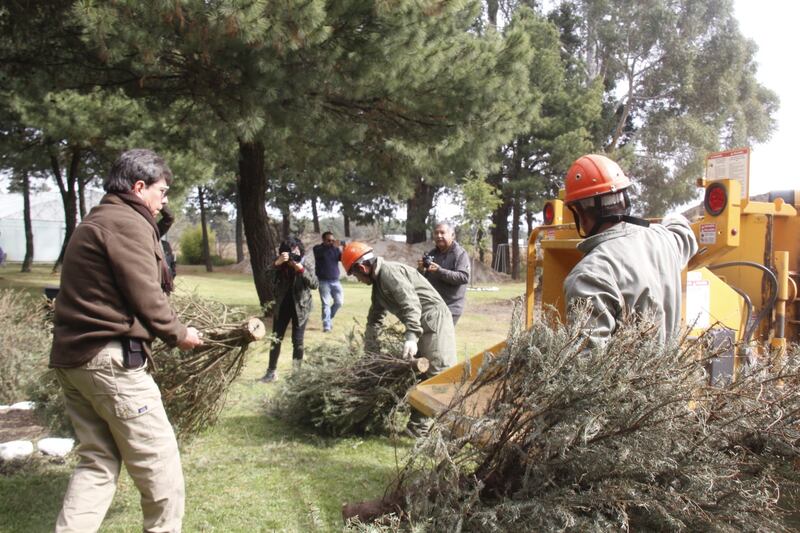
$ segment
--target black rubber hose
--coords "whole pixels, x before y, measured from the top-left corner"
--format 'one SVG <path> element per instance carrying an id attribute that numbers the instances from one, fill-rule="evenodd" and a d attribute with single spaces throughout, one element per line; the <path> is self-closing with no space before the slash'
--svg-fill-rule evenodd
<path id="1" fill-rule="evenodd" d="M 748 341 L 758 325 L 774 307 L 778 296 L 778 282 L 775 273 L 767 267 L 759 263 L 748 261 L 734 261 L 732 262 L 721 263 L 706 267 L 710 270 L 715 270 L 728 267 L 741 266 L 745 266 L 759 269 L 767 276 L 772 285 L 772 289 L 768 304 L 763 307 L 749 329 L 746 327 L 745 332 L 745 339 Z"/>

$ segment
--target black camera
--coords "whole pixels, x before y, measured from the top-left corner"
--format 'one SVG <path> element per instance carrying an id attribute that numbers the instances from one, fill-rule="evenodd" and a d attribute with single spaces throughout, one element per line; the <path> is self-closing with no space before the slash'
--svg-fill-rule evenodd
<path id="1" fill-rule="evenodd" d="M 289 258 L 290 256 L 290 260 L 294 262 L 299 264 L 301 262 L 302 258 L 302 257 L 300 254 L 290 253 Z"/>
<path id="2" fill-rule="evenodd" d="M 432 263 L 434 259 L 433 255 L 428 253 L 424 253 L 422 257 L 422 262 L 425 269 L 429 268 Z"/>

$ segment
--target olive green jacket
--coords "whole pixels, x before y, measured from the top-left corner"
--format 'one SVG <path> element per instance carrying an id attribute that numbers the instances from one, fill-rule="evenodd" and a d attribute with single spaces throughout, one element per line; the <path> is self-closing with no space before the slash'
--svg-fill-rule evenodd
<path id="1" fill-rule="evenodd" d="M 388 311 L 393 314 L 406 326 L 406 331 L 411 333 L 418 340 L 424 332 L 436 331 L 436 325 L 426 318 L 434 312 L 447 308 L 445 302 L 424 276 L 410 266 L 377 258 L 372 276 L 373 280 L 371 305 L 368 315 L 367 330 L 380 326 Z"/>
<path id="2" fill-rule="evenodd" d="M 422 274 L 410 266 L 377 258 L 372 273 L 372 301 L 368 316 L 365 340 L 369 346 L 376 339 L 378 330 L 388 311 L 394 314 L 406 327 L 406 339 L 418 340 L 419 346 L 418 356 L 428 358 L 431 364 L 430 375 L 435 375 L 456 362 L 455 332 L 450 311 L 440 295 Z"/>
<path id="3" fill-rule="evenodd" d="M 306 323 L 312 311 L 312 291 L 318 289 L 319 285 L 315 272 L 313 261 L 307 261 L 304 256 L 301 262 L 305 270 L 301 273 L 294 273 L 294 275 L 287 275 L 287 271 L 281 267 L 275 267 L 274 263 L 270 268 L 270 276 L 274 297 L 274 313 L 278 312 L 284 299 L 291 289 L 294 300 L 295 309 L 299 324 L 302 325 Z"/>

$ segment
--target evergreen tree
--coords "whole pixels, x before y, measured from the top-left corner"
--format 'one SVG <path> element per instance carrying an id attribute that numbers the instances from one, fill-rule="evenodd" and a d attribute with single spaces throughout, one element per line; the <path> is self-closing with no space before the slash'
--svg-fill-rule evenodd
<path id="1" fill-rule="evenodd" d="M 702 172 L 704 157 L 708 152 L 766 141 L 774 126 L 772 116 L 777 106 L 777 96 L 756 81 L 755 44 L 741 35 L 733 13 L 732 0 L 682 0 L 667 3 L 656 0 L 566 0 L 552 16 L 560 22 L 563 44 L 579 61 L 585 83 L 601 82 L 605 90 L 605 113 L 595 130 L 597 147 L 621 162 L 635 178 L 642 194 L 638 205 L 644 215 L 661 216 L 669 207 L 686 201 L 695 195 L 694 181 Z"/>
<path id="2" fill-rule="evenodd" d="M 531 51 L 526 33 L 480 35 L 470 31 L 479 13 L 479 3 L 467 0 L 449 2 L 405 0 L 390 3 L 374 0 L 312 0 L 280 2 L 232 0 L 147 4 L 132 0 L 121 0 L 112 4 L 77 3 L 73 12 L 85 30 L 86 42 L 106 67 L 105 76 L 139 94 L 187 97 L 217 114 L 218 127 L 228 128 L 238 140 L 240 186 L 245 229 L 259 299 L 263 303 L 271 299 L 266 274 L 273 248 L 267 229 L 265 205 L 268 178 L 280 169 L 308 169 L 310 162 L 324 161 L 325 167 L 352 170 L 380 181 L 395 181 L 411 191 L 410 176 L 432 175 L 486 168 L 491 153 L 502 140 L 510 138 L 520 120 L 529 114 L 526 80 Z"/>
<path id="3" fill-rule="evenodd" d="M 554 24 L 531 16 L 528 7 L 503 1 L 498 7 L 506 17 L 511 16 L 511 26 L 518 24 L 525 27 L 537 52 L 530 67 L 529 88 L 535 99 L 535 110 L 516 137 L 499 149 L 498 155 L 501 160 L 498 170 L 489 175 L 489 183 L 500 191 L 502 201 L 492 213 L 492 249 L 494 254 L 510 252 L 510 256 L 495 262 L 510 265 L 512 278 L 519 279 L 519 253 L 520 221 L 525 212 L 538 208 L 542 201 L 557 194 L 560 182 L 571 161 L 582 153 L 591 149 L 591 127 L 599 117 L 601 92 L 598 84 L 586 85 L 574 72 L 573 58 L 560 52 L 559 34 Z M 501 246 L 511 240 L 511 247 Z M 509 236 L 509 216 L 511 220 L 511 233 Z"/>

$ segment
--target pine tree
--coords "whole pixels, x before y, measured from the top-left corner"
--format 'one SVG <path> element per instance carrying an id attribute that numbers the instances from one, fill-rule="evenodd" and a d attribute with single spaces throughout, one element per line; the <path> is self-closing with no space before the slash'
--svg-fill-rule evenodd
<path id="1" fill-rule="evenodd" d="M 757 82 L 756 75 L 755 44 L 741 35 L 733 13 L 732 0 L 683 0 L 667 3 L 655 0 L 569 0 L 562 3 L 556 16 L 562 23 L 562 41 L 580 62 L 585 83 L 600 82 L 604 86 L 605 114 L 595 129 L 597 148 L 606 151 L 634 176 L 641 189 L 641 197 L 637 203 L 642 213 L 649 216 L 661 216 L 669 207 L 686 201 L 695 195 L 695 179 L 701 175 L 704 157 L 708 152 L 766 141 L 774 127 L 772 116 L 778 104 L 776 95 Z"/>
<path id="2" fill-rule="evenodd" d="M 143 4 L 133 0 L 123 0 L 112 4 L 78 3 L 72 12 L 85 30 L 86 42 L 105 67 L 106 81 L 126 85 L 131 92 L 162 97 L 190 97 L 194 103 L 214 112 L 218 123 L 207 127 L 227 128 L 238 140 L 242 209 L 257 291 L 262 304 L 271 298 L 265 273 L 273 250 L 267 230 L 266 199 L 269 177 L 281 169 L 309 169 L 309 163 L 324 164 L 314 170 L 336 169 L 371 176 L 377 183 L 396 182 L 411 190 L 410 177 L 485 169 L 496 146 L 513 135 L 520 120 L 529 114 L 526 83 L 532 50 L 525 33 L 479 35 L 471 30 L 479 12 L 479 3 L 467 0 L 449 2 L 405 0 L 390 3 L 374 0 L 312 0 L 280 2 L 232 0 L 213 2 L 191 0 L 178 3 Z"/>

